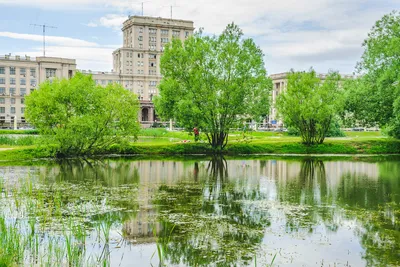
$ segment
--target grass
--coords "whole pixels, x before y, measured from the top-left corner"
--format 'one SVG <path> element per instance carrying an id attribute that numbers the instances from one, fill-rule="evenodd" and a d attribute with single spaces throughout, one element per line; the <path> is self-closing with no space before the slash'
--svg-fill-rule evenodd
<path id="1" fill-rule="evenodd" d="M 35 135 L 39 134 L 38 130 L 33 129 L 29 130 L 8 130 L 0 129 L 0 135 L 15 135 L 19 134 L 30 135 Z"/>
<path id="2" fill-rule="evenodd" d="M 36 142 L 36 137 L 32 136 L 15 137 L 1 136 L 0 137 L 0 146 L 27 146 L 34 145 Z"/>
<path id="3" fill-rule="evenodd" d="M 400 140 L 393 139 L 383 136 L 378 132 L 347 132 L 346 137 L 328 138 L 322 145 L 307 146 L 302 144 L 300 138 L 286 135 L 286 133 L 276 132 L 248 132 L 244 134 L 241 132 L 232 132 L 229 137 L 229 143 L 223 153 L 227 155 L 282 154 L 347 154 L 351 155 L 358 154 L 400 154 Z M 201 137 L 202 142 L 195 143 L 193 135 L 186 132 L 171 132 L 164 129 L 142 129 L 139 138 L 139 142 L 132 142 L 126 146 L 114 145 L 102 153 L 104 155 L 110 154 L 133 155 L 158 155 L 169 156 L 173 155 L 206 154 L 213 154 L 214 152 L 207 143 L 204 133 Z M 43 148 L 35 145 L 35 137 L 31 136 L 17 138 L 15 137 L 6 137 L 2 136 L 0 139 L 0 165 L 12 162 L 20 162 L 24 160 L 28 160 L 51 157 L 50 152 Z"/>

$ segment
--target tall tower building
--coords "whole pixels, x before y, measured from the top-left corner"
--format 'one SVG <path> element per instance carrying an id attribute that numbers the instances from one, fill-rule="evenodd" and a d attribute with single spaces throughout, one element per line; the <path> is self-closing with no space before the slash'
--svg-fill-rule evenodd
<path id="1" fill-rule="evenodd" d="M 137 94 L 141 104 L 141 110 L 139 115 L 139 119 L 142 123 L 148 122 L 152 123 L 155 119 L 155 114 L 152 99 L 158 92 L 157 86 L 162 78 L 160 72 L 160 58 L 164 50 L 164 46 L 174 38 L 178 38 L 183 41 L 193 34 L 194 29 L 193 25 L 193 21 L 137 16 L 132 16 L 123 23 L 123 46 L 113 52 L 113 69 L 119 76 L 121 84 L 127 89 Z"/>

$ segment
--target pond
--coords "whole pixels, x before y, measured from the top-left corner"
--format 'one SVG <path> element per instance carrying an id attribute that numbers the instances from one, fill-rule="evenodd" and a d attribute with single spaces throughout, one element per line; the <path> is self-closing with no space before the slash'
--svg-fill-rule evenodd
<path id="1" fill-rule="evenodd" d="M 217 266 L 400 266 L 400 161 L 397 157 L 331 158 L 274 158 L 268 157 L 229 159 L 216 157 L 173 160 L 126 158 L 115 158 L 96 160 L 73 160 L 61 162 L 22 162 L 16 166 L 0 166 L 0 267 L 16 262 L 23 266 Z"/>

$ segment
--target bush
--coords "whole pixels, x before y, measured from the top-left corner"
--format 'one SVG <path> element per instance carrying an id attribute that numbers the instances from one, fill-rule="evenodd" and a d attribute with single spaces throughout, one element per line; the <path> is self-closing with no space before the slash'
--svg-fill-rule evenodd
<path id="1" fill-rule="evenodd" d="M 136 136 L 139 130 L 136 113 L 138 112 L 139 104 L 136 96 L 117 84 L 110 84 L 106 87 L 96 86 L 91 76 L 77 73 L 71 80 L 55 80 L 51 83 L 47 82 L 41 84 L 39 89 L 26 97 L 26 110 L 25 114 L 29 122 L 34 126 L 44 135 L 47 146 L 54 145 L 55 154 L 60 157 L 75 155 L 84 155 L 100 153 L 112 144 L 123 143 L 132 136 Z"/>

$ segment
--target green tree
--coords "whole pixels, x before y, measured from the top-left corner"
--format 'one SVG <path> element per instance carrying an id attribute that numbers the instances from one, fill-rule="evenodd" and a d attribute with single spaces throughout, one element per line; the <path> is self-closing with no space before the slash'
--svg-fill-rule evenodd
<path id="1" fill-rule="evenodd" d="M 96 86 L 91 76 L 78 73 L 72 79 L 55 80 L 51 82 L 47 81 L 39 86 L 41 87 L 26 98 L 26 117 L 30 124 L 37 128 L 46 140 L 54 149 L 56 156 L 60 157 L 72 155 L 82 155 L 100 152 L 113 144 L 120 143 L 130 136 L 136 136 L 139 130 L 139 125 L 137 121 L 138 101 L 136 96 L 117 84 L 110 84 L 106 87 Z"/>
<path id="2" fill-rule="evenodd" d="M 216 149 L 223 149 L 228 141 L 228 135 L 230 128 L 237 127 L 246 119 L 258 120 L 269 111 L 269 96 L 272 85 L 272 81 L 268 78 L 264 65 L 263 54 L 260 48 L 256 46 L 252 39 L 244 39 L 241 29 L 233 24 L 229 24 L 221 35 L 212 37 L 204 36 L 200 32 L 189 38 L 183 44 L 179 39 L 175 39 L 165 47 L 165 51 L 161 59 L 161 71 L 163 78 L 159 86 L 160 95 L 155 100 L 155 104 L 158 114 L 165 119 L 173 119 L 182 126 L 189 129 L 197 127 L 205 133 L 211 146 Z"/>
<path id="3" fill-rule="evenodd" d="M 316 72 L 312 69 L 308 72 L 296 72 L 292 71 L 288 76 L 287 91 L 278 96 L 277 103 L 278 112 L 288 127 L 292 127 L 300 133 L 303 143 L 309 145 L 322 143 L 327 135 L 332 121 L 342 108 L 343 104 L 343 99 L 341 95 L 341 90 L 339 85 L 340 75 L 336 72 L 330 72 L 324 81 L 317 77 Z"/>
<path id="4" fill-rule="evenodd" d="M 375 23 L 363 44 L 365 50 L 358 65 L 358 71 L 363 76 L 354 81 L 350 81 L 345 85 L 347 97 L 346 104 L 346 111 L 353 115 L 357 122 L 365 126 L 376 125 L 386 127 L 390 135 L 400 138 L 400 16 L 399 12 L 395 11 L 384 16 L 380 20 Z"/>

